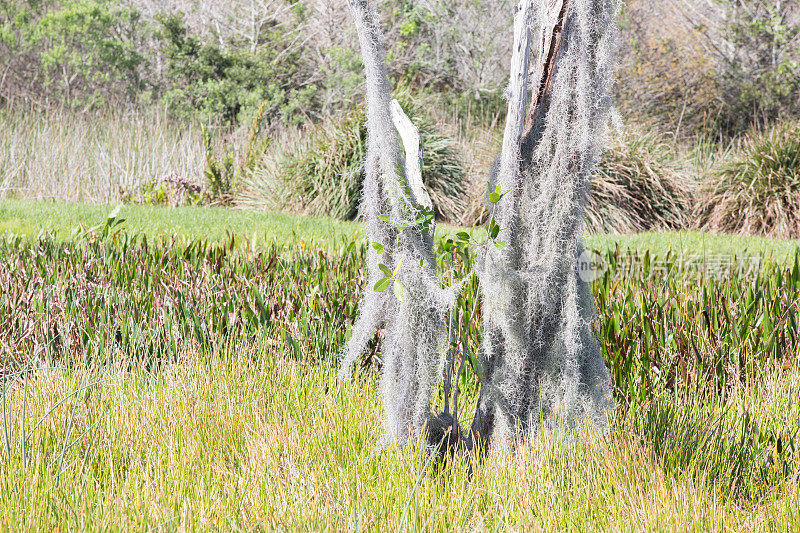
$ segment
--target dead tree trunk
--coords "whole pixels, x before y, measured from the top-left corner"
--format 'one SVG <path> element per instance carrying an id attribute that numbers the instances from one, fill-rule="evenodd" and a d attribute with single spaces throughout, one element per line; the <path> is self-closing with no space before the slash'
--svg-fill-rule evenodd
<path id="1" fill-rule="evenodd" d="M 610 413 L 610 378 L 591 327 L 595 305 L 587 284 L 578 278 L 577 259 L 582 250 L 578 234 L 590 175 L 598 154 L 610 104 L 610 90 L 614 51 L 616 0 L 522 0 L 517 11 L 508 116 L 497 181 L 505 194 L 494 212 L 508 246 L 505 250 L 490 248 L 480 257 L 478 267 L 484 306 L 484 338 L 481 357 L 482 382 L 477 410 L 471 426 L 470 447 L 512 443 L 514 439 L 539 428 L 541 423 L 574 426 L 586 418 L 603 425 Z M 530 34 L 539 32 L 537 58 L 530 70 L 524 69 Z M 527 104 L 525 87 L 535 88 L 527 114 L 527 126 L 522 130 L 520 110 Z"/>
<path id="2" fill-rule="evenodd" d="M 346 345 L 340 373 L 345 375 L 377 331 L 383 326 L 385 333 L 382 345 L 383 367 L 380 385 L 385 411 L 385 440 L 391 443 L 403 444 L 408 438 L 422 433 L 429 418 L 433 391 L 441 373 L 446 316 L 455 299 L 453 291 L 441 289 L 438 282 L 433 251 L 434 226 L 432 204 L 422 181 L 422 149 L 419 133 L 396 100 L 392 101 L 389 81 L 386 70 L 381 32 L 374 9 L 367 0 L 349 0 L 359 36 L 366 74 L 368 142 L 364 189 L 363 210 L 370 241 L 379 245 L 369 249 L 368 277 L 359 317 L 352 329 L 352 336 Z M 376 291 L 379 281 L 390 278 L 399 289 Z M 405 158 L 399 152 L 398 131 L 405 148 Z"/>
<path id="3" fill-rule="evenodd" d="M 606 123 L 615 46 L 616 0 L 520 0 L 515 15 L 515 41 L 510 74 L 508 113 L 497 181 L 504 195 L 494 209 L 506 247 L 489 247 L 479 254 L 477 267 L 484 307 L 484 339 L 480 356 L 482 380 L 478 406 L 466 445 L 479 449 L 491 443 L 504 444 L 540 426 L 540 420 L 574 426 L 586 418 L 603 425 L 610 411 L 610 378 L 591 327 L 595 306 L 587 284 L 578 278 L 577 258 L 582 249 L 578 235 L 589 178 L 597 157 Z M 417 131 L 396 102 L 392 104 L 379 24 L 370 0 L 349 0 L 359 35 L 367 79 L 368 143 L 363 210 L 371 241 L 377 246 L 369 252 L 369 276 L 360 314 L 344 351 L 343 374 L 349 370 L 377 329 L 385 326 L 380 390 L 386 407 L 386 439 L 397 444 L 424 432 L 455 433 L 461 425 L 447 413 L 435 418 L 430 411 L 432 393 L 442 374 L 446 315 L 453 304 L 455 290 L 440 290 L 433 255 L 433 231 L 431 203 L 421 179 L 421 148 Z M 390 277 L 402 287 L 398 292 L 374 292 Z M 529 65 L 532 34 L 537 48 L 536 61 Z M 405 158 L 399 154 L 398 131 L 405 147 Z"/>

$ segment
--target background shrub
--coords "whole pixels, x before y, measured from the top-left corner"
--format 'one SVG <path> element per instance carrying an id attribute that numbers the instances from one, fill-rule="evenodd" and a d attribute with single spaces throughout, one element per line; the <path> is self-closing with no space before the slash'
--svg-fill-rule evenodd
<path id="1" fill-rule="evenodd" d="M 304 116 L 301 111 L 312 105 L 316 89 L 307 83 L 307 69 L 297 50 L 289 48 L 280 29 L 276 28 L 270 32 L 264 31 L 253 49 L 244 49 L 235 46 L 225 47 L 214 41 L 203 41 L 197 36 L 189 34 L 182 15 L 161 15 L 158 19 L 161 26 L 157 33 L 161 51 L 166 63 L 166 71 L 161 84 L 162 99 L 173 114 L 181 118 L 195 118 L 204 123 L 238 124 L 249 121 L 257 108 L 261 107 L 268 121 L 282 120 L 290 122 Z"/>
<path id="2" fill-rule="evenodd" d="M 633 130 L 625 133 L 615 133 L 604 149 L 596 172 L 591 178 L 591 186 L 585 207 L 585 228 L 591 232 L 626 233 L 654 230 L 671 230 L 684 228 L 690 223 L 691 211 L 691 194 L 697 186 L 696 181 L 685 168 L 677 162 L 670 146 L 655 134 Z M 488 223 L 488 212 L 486 208 L 486 171 L 483 178 L 475 180 L 480 184 L 470 188 L 470 199 L 465 220 L 474 224 Z"/>
<path id="3" fill-rule="evenodd" d="M 299 144 L 288 143 L 265 156 L 258 168 L 254 170 L 244 187 L 240 203 L 249 206 L 283 210 L 314 216 L 331 216 L 342 219 L 354 219 L 357 215 L 363 177 L 363 164 L 366 152 L 366 125 L 363 105 L 353 111 L 315 126 L 305 132 Z M 462 214 L 465 198 L 465 177 L 464 166 L 452 140 L 438 133 L 431 124 L 422 120 L 414 120 L 421 133 L 423 148 L 423 178 L 433 201 L 438 220 L 455 221 Z M 414 106 L 407 103 L 403 107 L 413 116 Z"/>
<path id="4" fill-rule="evenodd" d="M 653 135 L 633 132 L 613 140 L 604 150 L 596 174 L 592 176 L 592 184 L 586 208 L 586 223 L 589 230 L 620 233 L 653 230 L 680 229 L 686 226 L 690 209 L 690 193 L 694 187 L 693 180 L 687 177 L 673 162 L 670 147 Z"/>
<path id="5" fill-rule="evenodd" d="M 142 69 L 146 59 L 141 52 L 141 44 L 144 38 L 143 27 L 138 11 L 107 0 L 68 0 L 57 2 L 44 0 L 35 2 L 0 1 L 0 63 L 4 72 L 0 86 L 0 102 L 20 96 L 41 102 L 64 104 L 71 107 L 92 107 L 112 103 L 137 101 L 144 89 Z"/>
<path id="6" fill-rule="evenodd" d="M 667 5 L 676 2 L 656 3 L 645 0 L 629 0 L 619 21 L 622 27 L 621 59 L 617 87 L 617 100 L 620 110 L 627 121 L 654 126 L 663 131 L 692 134 L 709 128 L 718 113 L 719 91 L 715 60 L 704 47 L 694 27 L 687 27 L 669 11 Z"/>
<path id="7" fill-rule="evenodd" d="M 703 228 L 716 231 L 787 238 L 800 238 L 800 122 L 795 121 L 774 126 L 764 131 L 754 130 L 742 141 L 738 150 L 712 172 L 704 186 L 701 203 L 697 207 L 697 222 Z"/>
<path id="8" fill-rule="evenodd" d="M 726 140 L 746 132 L 753 125 L 766 124 L 780 117 L 800 117 L 800 3 L 765 0 L 720 0 L 713 2 L 696 2 L 692 0 L 666 0 L 659 2 L 644 0 L 627 0 L 621 20 L 623 38 L 622 61 L 618 87 L 620 108 L 629 120 L 656 125 L 666 131 L 692 136 L 700 134 Z"/>

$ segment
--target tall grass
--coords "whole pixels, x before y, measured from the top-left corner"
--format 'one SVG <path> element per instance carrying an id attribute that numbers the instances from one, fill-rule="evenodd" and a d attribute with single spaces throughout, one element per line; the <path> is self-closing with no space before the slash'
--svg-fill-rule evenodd
<path id="1" fill-rule="evenodd" d="M 58 111 L 5 110 L 0 110 L 0 198 L 22 198 L 53 199 L 94 203 L 112 203 L 119 200 L 122 192 L 135 193 L 144 184 L 171 177 L 184 178 L 196 182 L 202 179 L 205 162 L 201 133 L 195 126 L 174 124 L 156 112 L 130 115 L 111 111 L 82 115 Z"/>
<path id="2" fill-rule="evenodd" d="M 542 432 L 511 455 L 498 454 L 470 466 L 462 456 L 435 467 L 415 443 L 400 451 L 376 449 L 383 420 L 375 393 L 377 374 L 369 359 L 354 382 L 335 378 L 336 355 L 355 311 L 366 247 L 353 243 L 321 250 L 262 247 L 234 236 L 220 242 L 156 240 L 126 234 L 112 217 L 106 223 L 71 240 L 3 238 L 0 247 L 0 375 L 3 415 L 0 425 L 0 528 L 29 530 L 112 529 L 216 529 L 533 530 L 791 530 L 800 527 L 800 368 L 798 335 L 800 250 L 792 265 L 761 264 L 761 272 L 700 277 L 691 264 L 610 250 L 604 257 L 610 267 L 594 286 L 602 318 L 599 334 L 617 386 L 618 416 L 608 435 L 586 430 L 576 437 Z M 478 317 L 466 326 L 460 347 L 468 351 L 479 345 Z M 474 376 L 464 376 L 466 403 L 475 405 L 477 385 Z M 466 288 L 461 305 L 474 303 L 475 285 Z"/>
<path id="3" fill-rule="evenodd" d="M 800 238 L 800 122 L 794 121 L 775 125 L 764 131 L 755 130 L 750 132 L 731 155 L 712 170 L 702 192 L 701 201 L 697 208 L 697 224 L 705 229 L 717 231 L 784 238 Z"/>
<path id="4" fill-rule="evenodd" d="M 44 369 L 21 374 L 13 383 L 5 381 L 3 436 L 0 451 L 0 527 L 6 530 L 254 530 L 464 530 L 621 531 L 682 530 L 790 531 L 800 527 L 800 486 L 794 440 L 776 441 L 798 431 L 800 378 L 796 373 L 775 380 L 766 376 L 761 387 L 739 391 L 724 404 L 706 404 L 678 399 L 648 402 L 621 414 L 607 437 L 588 430 L 573 439 L 545 432 L 512 455 L 495 455 L 471 468 L 461 456 L 436 469 L 416 444 L 399 451 L 374 449 L 381 432 L 380 405 L 375 396 L 376 374 L 370 371 L 351 383 L 338 381 L 330 368 L 283 359 L 252 344 L 221 352 L 208 360 L 187 351 L 178 364 L 169 364 L 156 373 L 112 367 Z"/>

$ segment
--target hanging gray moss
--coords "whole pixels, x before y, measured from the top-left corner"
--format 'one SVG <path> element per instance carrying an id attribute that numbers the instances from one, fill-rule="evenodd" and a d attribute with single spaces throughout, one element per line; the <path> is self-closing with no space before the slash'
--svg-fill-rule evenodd
<path id="1" fill-rule="evenodd" d="M 605 426 L 611 411 L 611 381 L 597 340 L 591 328 L 596 309 L 588 285 L 578 277 L 577 260 L 582 250 L 579 234 L 590 178 L 599 154 L 611 101 L 610 92 L 616 46 L 616 0 L 567 0 L 563 8 L 563 29 L 549 73 L 544 69 L 532 81 L 534 103 L 524 138 L 508 127 L 497 181 L 506 195 L 498 202 L 495 215 L 508 245 L 505 250 L 490 248 L 480 257 L 478 269 L 484 304 L 484 332 L 481 358 L 482 380 L 478 409 L 471 428 L 473 444 L 505 444 L 540 427 L 541 421 L 573 427 L 585 419 Z M 542 37 L 560 11 L 547 8 L 551 1 L 533 2 L 528 21 L 531 35 Z M 518 119 L 527 96 L 510 93 L 509 124 Z"/>
<path id="2" fill-rule="evenodd" d="M 590 177 L 596 165 L 609 110 L 616 32 L 616 0 L 520 0 L 515 17 L 515 43 L 508 94 L 509 104 L 503 147 L 493 180 L 500 188 L 488 198 L 494 206 L 488 241 L 480 246 L 477 267 L 483 299 L 484 329 L 479 364 L 482 381 L 477 409 L 468 435 L 462 437 L 455 407 L 438 415 L 431 412 L 432 392 L 444 375 L 447 398 L 455 361 L 443 362 L 448 346 L 444 328 L 458 288 L 440 289 L 433 254 L 434 225 L 432 203 L 422 181 L 422 155 L 419 135 L 396 102 L 391 102 L 379 24 L 369 0 L 349 0 L 358 30 L 367 79 L 367 118 L 368 142 L 362 207 L 372 246 L 368 260 L 368 280 L 359 315 L 343 353 L 341 375 L 345 376 L 377 330 L 384 328 L 383 365 L 380 387 L 386 414 L 386 441 L 398 444 L 426 433 L 430 444 L 464 445 L 471 449 L 506 445 L 539 429 L 542 423 L 572 428 L 586 420 L 604 427 L 611 414 L 611 381 L 592 327 L 596 312 L 588 284 L 579 278 L 578 259 L 583 250 L 579 238 Z M 529 63 L 530 50 L 538 46 L 536 62 Z M 398 131 L 406 152 L 400 155 Z"/>
<path id="3" fill-rule="evenodd" d="M 368 137 L 362 210 L 372 247 L 368 257 L 368 276 L 359 316 L 352 329 L 352 335 L 344 348 L 340 375 L 345 376 L 378 330 L 383 328 L 385 332 L 382 344 L 383 365 L 380 385 L 385 411 L 385 441 L 402 445 L 409 437 L 421 435 L 429 418 L 434 387 L 438 382 L 443 364 L 446 313 L 455 301 L 454 291 L 441 289 L 438 282 L 433 251 L 434 222 L 432 202 L 423 184 L 419 133 L 413 130 L 417 146 L 406 146 L 406 157 L 400 154 L 396 122 L 406 118 L 396 101 L 392 105 L 381 36 L 376 13 L 367 0 L 350 0 L 363 54 L 367 83 L 367 123 Z M 393 290 L 375 290 L 383 280 L 389 280 Z"/>

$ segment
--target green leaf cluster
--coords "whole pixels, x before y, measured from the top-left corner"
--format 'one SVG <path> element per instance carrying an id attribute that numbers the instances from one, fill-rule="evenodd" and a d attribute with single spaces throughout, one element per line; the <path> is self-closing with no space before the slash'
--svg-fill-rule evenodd
<path id="1" fill-rule="evenodd" d="M 382 263 L 378 265 L 385 277 L 378 280 L 373 287 L 373 292 L 383 292 L 391 285 L 395 296 L 398 301 L 403 301 L 404 287 L 400 280 L 397 277 L 398 274 L 402 265 L 402 258 L 398 263 L 394 271 L 392 271 L 389 267 Z M 373 248 L 377 243 L 373 243 Z"/>
<path id="2" fill-rule="evenodd" d="M 288 51 L 282 33 L 277 29 L 265 33 L 264 42 L 254 51 L 232 46 L 223 48 L 217 42 L 207 41 L 189 33 L 182 14 L 161 14 L 158 19 L 161 26 L 156 33 L 166 64 L 166 74 L 163 81 L 163 102 L 178 116 L 198 119 L 204 123 L 236 124 L 250 120 L 258 107 L 265 103 L 267 121 L 298 122 L 303 116 L 302 110 L 315 101 L 317 89 L 306 81 L 309 79 L 298 51 Z"/>

